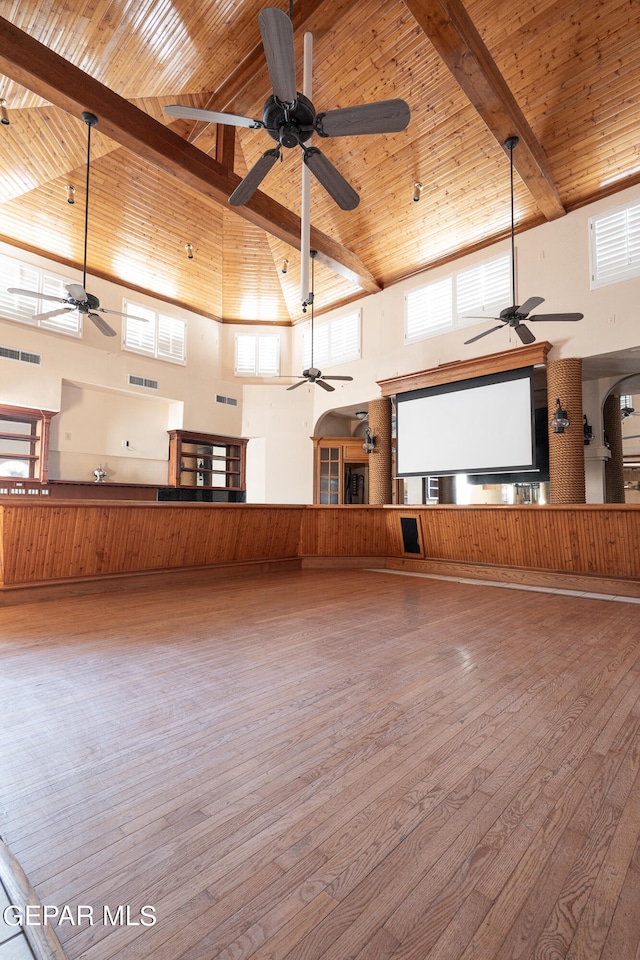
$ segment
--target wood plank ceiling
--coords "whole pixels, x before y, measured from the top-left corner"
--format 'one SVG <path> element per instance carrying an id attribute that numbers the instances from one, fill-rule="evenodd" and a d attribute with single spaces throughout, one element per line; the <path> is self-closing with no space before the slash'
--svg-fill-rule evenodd
<path id="1" fill-rule="evenodd" d="M 0 22 L 0 98 L 5 98 L 11 124 L 0 126 L 0 239 L 77 269 L 82 265 L 86 132 L 80 113 L 88 109 L 100 118 L 93 131 L 88 256 L 89 275 L 108 278 L 222 321 L 291 323 L 301 316 L 299 286 L 300 153 L 287 149 L 247 208 L 230 208 L 226 197 L 271 142 L 265 132 L 171 119 L 162 110 L 173 102 L 259 117 L 270 87 L 257 24 L 265 0 L 210 0 L 178 5 L 168 0 L 65 0 L 4 0 Z M 640 3 L 623 0 L 466 0 L 300 0 L 292 5 L 298 75 L 301 86 L 303 33 L 311 30 L 314 40 L 313 101 L 318 111 L 402 96 L 412 109 L 409 129 L 397 134 L 325 139 L 318 145 L 362 196 L 355 211 L 341 211 L 316 181 L 312 181 L 312 246 L 319 250 L 316 285 L 318 313 L 504 237 L 510 227 L 508 158 L 502 144 L 511 133 L 521 137 L 515 153 L 517 230 L 525 229 L 640 181 Z M 66 204 L 66 184 L 76 187 L 76 205 Z M 424 184 L 419 204 L 412 201 L 415 182 Z M 194 259 L 187 259 L 186 243 L 193 244 Z M 273 0 L 288 13 L 286 0 Z"/>

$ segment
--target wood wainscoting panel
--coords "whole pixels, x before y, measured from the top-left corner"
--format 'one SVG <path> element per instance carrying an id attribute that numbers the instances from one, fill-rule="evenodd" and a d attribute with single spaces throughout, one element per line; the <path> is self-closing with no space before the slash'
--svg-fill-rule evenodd
<path id="1" fill-rule="evenodd" d="M 389 529 L 384 509 L 378 506 L 366 506 L 350 505 L 333 507 L 325 506 L 308 506 L 303 513 L 300 541 L 300 553 L 302 557 L 335 557 L 358 556 L 384 557 L 390 553 Z"/>
<path id="2" fill-rule="evenodd" d="M 4 556 L 3 581 L 5 585 L 42 582 L 226 563 L 297 557 L 302 507 L 181 503 L 57 503 L 6 504 L 1 506 Z"/>
<path id="3" fill-rule="evenodd" d="M 427 560 L 593 575 L 607 578 L 640 579 L 640 510 L 634 505 L 578 505 L 539 506 L 428 506 L 419 511 L 424 556 Z M 390 543 L 395 557 L 406 556 L 402 550 L 401 519 L 407 508 L 387 508 L 390 527 Z"/>

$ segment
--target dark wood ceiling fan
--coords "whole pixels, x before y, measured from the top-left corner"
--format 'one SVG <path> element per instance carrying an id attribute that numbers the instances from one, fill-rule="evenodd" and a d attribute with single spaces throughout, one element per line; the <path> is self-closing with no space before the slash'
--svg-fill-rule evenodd
<path id="1" fill-rule="evenodd" d="M 310 99 L 297 91 L 293 29 L 290 16 L 278 8 L 268 7 L 259 13 L 259 26 L 273 92 L 266 101 L 260 119 L 177 105 L 165 106 L 165 113 L 175 117 L 264 130 L 278 145 L 264 152 L 228 199 L 232 206 L 242 206 L 248 202 L 271 169 L 281 157 L 281 148 L 301 147 L 305 164 L 337 204 L 344 210 L 353 210 L 359 203 L 359 195 L 328 158 L 316 147 L 306 145 L 314 133 L 322 137 L 352 136 L 399 132 L 406 128 L 410 119 L 410 108 L 404 100 L 398 99 L 368 103 L 317 113 Z"/>
<path id="2" fill-rule="evenodd" d="M 529 298 L 521 305 L 516 305 L 515 256 L 514 182 L 513 150 L 520 140 L 517 136 L 510 136 L 503 145 L 509 151 L 510 161 L 511 236 L 511 282 L 512 306 L 503 309 L 496 318 L 500 323 L 465 341 L 465 345 L 473 343 L 506 325 L 514 329 L 522 343 L 529 344 L 535 342 L 536 338 L 523 321 L 534 322 L 544 321 L 551 322 L 574 322 L 583 319 L 583 313 L 559 313 L 530 315 L 531 311 L 544 302 L 544 298 L 534 296 Z M 467 319 L 487 319 L 478 317 Z"/>
<path id="3" fill-rule="evenodd" d="M 81 314 L 88 317 L 102 334 L 109 337 L 116 337 L 116 332 L 100 314 L 109 314 L 119 316 L 132 316 L 102 307 L 98 298 L 86 292 L 89 200 L 91 145 L 91 129 L 98 124 L 98 118 L 92 113 L 85 111 L 80 115 L 87 128 L 87 153 L 84 232 L 83 271 L 82 284 L 70 283 L 65 285 L 69 295 L 65 298 L 26 289 L 8 288 L 8 292 L 16 295 L 57 302 L 64 305 L 56 309 L 33 315 L 34 320 L 44 320 L 76 310 Z M 148 322 L 147 318 L 135 317 L 134 319 L 144 322 Z"/>

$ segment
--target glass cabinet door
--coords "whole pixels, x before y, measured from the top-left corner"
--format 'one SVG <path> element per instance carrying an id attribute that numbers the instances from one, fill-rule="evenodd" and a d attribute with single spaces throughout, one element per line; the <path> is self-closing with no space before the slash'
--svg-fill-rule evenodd
<path id="1" fill-rule="evenodd" d="M 340 504 L 341 500 L 340 493 L 340 464 L 341 460 L 339 447 L 326 447 L 320 449 L 319 470 L 319 504 Z"/>

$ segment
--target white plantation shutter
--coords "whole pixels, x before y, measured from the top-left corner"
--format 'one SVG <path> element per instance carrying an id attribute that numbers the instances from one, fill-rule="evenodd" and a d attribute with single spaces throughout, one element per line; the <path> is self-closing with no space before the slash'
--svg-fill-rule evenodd
<path id="1" fill-rule="evenodd" d="M 266 335 L 257 337 L 258 343 L 258 356 L 257 371 L 259 376 L 266 377 L 275 377 L 279 376 L 280 350 L 280 337 L 277 335 Z"/>
<path id="2" fill-rule="evenodd" d="M 184 320 L 157 312 L 153 309 L 131 301 L 124 301 L 123 340 L 123 348 L 132 352 L 145 354 L 167 362 L 186 363 L 186 324 Z"/>
<path id="3" fill-rule="evenodd" d="M 140 352 L 155 356 L 156 342 L 156 336 L 155 311 L 138 304 L 130 303 L 125 301 L 124 307 L 126 316 L 123 323 L 123 348 L 136 352 Z"/>
<path id="4" fill-rule="evenodd" d="M 442 279 L 408 292 L 405 298 L 406 309 L 405 314 L 405 339 L 407 343 L 433 336 L 453 329 L 453 292 L 452 277 L 448 276 Z"/>
<path id="5" fill-rule="evenodd" d="M 279 376 L 280 343 L 279 335 L 236 335 L 235 376 L 248 376 L 275 377 Z"/>
<path id="6" fill-rule="evenodd" d="M 235 376 L 256 376 L 256 337 L 249 335 L 236 335 Z"/>
<path id="7" fill-rule="evenodd" d="M 508 253 L 449 275 L 424 286 L 408 291 L 405 297 L 405 343 L 410 343 L 482 322 L 481 313 L 495 313 L 511 304 L 511 259 Z"/>
<path id="8" fill-rule="evenodd" d="M 508 254 L 455 273 L 456 316 L 460 326 L 468 326 L 478 322 L 477 318 L 470 319 L 470 315 L 481 313 L 497 312 L 511 304 L 511 279 L 510 274 L 511 258 Z"/>
<path id="9" fill-rule="evenodd" d="M 360 358 L 360 311 L 345 315 L 331 322 L 330 327 L 330 357 L 333 364 L 350 361 Z"/>
<path id="10" fill-rule="evenodd" d="M 54 301 L 40 300 L 31 297 L 8 293 L 7 287 L 15 287 L 62 298 L 68 297 L 65 282 L 63 278 L 45 272 L 41 269 L 8 257 L 0 257 L 0 315 L 12 320 L 79 337 L 81 333 L 81 316 L 76 310 L 40 321 L 33 320 L 34 315 L 56 310 L 57 306 Z"/>
<path id="11" fill-rule="evenodd" d="M 186 334 L 186 326 L 185 321 L 159 313 L 157 331 L 157 357 L 181 363 L 185 362 Z"/>
<path id="12" fill-rule="evenodd" d="M 640 203 L 633 204 L 590 218 L 591 287 L 595 288 L 634 277 L 640 275 Z"/>
<path id="13" fill-rule="evenodd" d="M 361 358 L 361 336 L 360 311 L 358 310 L 319 324 L 315 324 L 313 351 L 313 362 L 314 366 L 322 369 Z M 303 332 L 303 364 L 305 368 L 309 367 L 311 360 L 311 333 L 310 329 Z"/>

